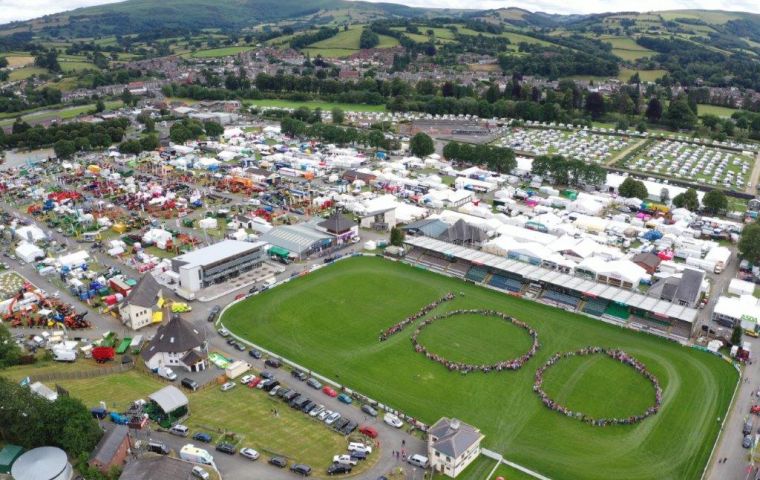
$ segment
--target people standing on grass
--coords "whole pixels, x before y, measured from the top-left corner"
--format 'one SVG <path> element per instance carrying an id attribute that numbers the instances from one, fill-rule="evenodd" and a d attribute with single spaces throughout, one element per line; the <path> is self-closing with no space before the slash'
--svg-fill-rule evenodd
<path id="1" fill-rule="evenodd" d="M 417 312 L 398 323 L 380 333 L 379 340 L 384 341 L 391 336 L 401 331 L 418 319 L 422 317 L 443 303 L 453 300 L 455 297 L 453 293 L 448 292 L 445 296 L 425 306 Z"/>

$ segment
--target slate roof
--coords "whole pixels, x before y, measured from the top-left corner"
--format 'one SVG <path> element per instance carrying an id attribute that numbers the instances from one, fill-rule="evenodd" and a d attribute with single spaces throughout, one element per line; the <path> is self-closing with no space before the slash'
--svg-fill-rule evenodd
<path id="1" fill-rule="evenodd" d="M 443 417 L 429 429 L 428 435 L 434 438 L 432 445 L 433 449 L 449 457 L 456 458 L 460 456 L 475 444 L 479 442 L 483 437 L 478 429 L 460 421 Z"/>
<path id="2" fill-rule="evenodd" d="M 486 232 L 476 227 L 471 226 L 464 221 L 460 219 L 445 232 L 438 237 L 441 240 L 459 244 L 466 243 L 480 243 L 488 239 Z"/>
<path id="3" fill-rule="evenodd" d="M 632 258 L 632 262 L 643 265 L 646 270 L 648 268 L 653 270 L 657 268 L 661 262 L 661 259 L 656 255 L 650 252 L 642 252 L 636 255 Z"/>
<path id="4" fill-rule="evenodd" d="M 119 480 L 153 480 L 157 479 L 174 480 L 190 480 L 192 478 L 192 472 L 193 464 L 166 456 L 148 454 L 132 460 L 128 462 L 124 468 Z"/>
<path id="5" fill-rule="evenodd" d="M 190 350 L 181 360 L 185 365 L 190 366 L 194 365 L 198 363 L 203 360 L 205 360 L 206 356 L 201 354 L 195 350 Z"/>
<path id="6" fill-rule="evenodd" d="M 357 225 L 357 223 L 345 216 L 335 211 L 329 218 L 322 222 L 318 223 L 319 226 L 332 233 L 343 233 L 349 230 L 353 227 Z"/>
<path id="7" fill-rule="evenodd" d="M 448 224 L 438 219 L 420 219 L 401 228 L 413 234 L 419 234 L 433 238 L 438 238 L 448 230 L 449 226 Z"/>
<path id="8" fill-rule="evenodd" d="M 161 290 L 161 287 L 151 273 L 145 273 L 130 292 L 126 299 L 126 303 L 146 308 L 151 308 L 156 305 L 158 295 Z"/>
<path id="9" fill-rule="evenodd" d="M 90 461 L 96 461 L 102 465 L 108 465 L 113 459 L 118 450 L 123 443 L 128 434 L 129 428 L 125 425 L 115 425 L 114 427 L 106 432 L 100 440 L 90 458 Z"/>
<path id="10" fill-rule="evenodd" d="M 682 273 L 680 278 L 673 276 L 659 280 L 653 284 L 648 293 L 648 295 L 666 300 L 675 303 L 683 302 L 690 306 L 695 304 L 699 296 L 700 290 L 704 277 L 704 272 L 692 269 L 685 269 Z"/>
<path id="11" fill-rule="evenodd" d="M 155 354 L 171 352 L 176 353 L 186 352 L 200 346 L 205 341 L 201 337 L 198 331 L 191 327 L 189 323 L 183 320 L 177 315 L 173 315 L 170 321 L 165 325 L 160 326 L 155 335 L 148 345 L 140 353 L 144 361 L 149 361 Z"/>

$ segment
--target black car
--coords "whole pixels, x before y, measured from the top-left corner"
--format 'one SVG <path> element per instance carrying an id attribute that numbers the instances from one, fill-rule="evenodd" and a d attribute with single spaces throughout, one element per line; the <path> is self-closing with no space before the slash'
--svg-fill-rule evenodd
<path id="1" fill-rule="evenodd" d="M 221 307 L 218 305 L 214 305 L 210 311 L 209 316 L 208 314 L 207 321 L 209 322 L 213 322 L 216 318 L 221 310 Z"/>
<path id="2" fill-rule="evenodd" d="M 275 377 L 275 375 L 271 372 L 265 370 L 260 373 L 260 377 L 266 379 L 274 379 Z"/>
<path id="3" fill-rule="evenodd" d="M 330 475 L 342 474 L 351 473 L 352 469 L 351 465 L 347 465 L 336 463 L 327 468 L 327 474 Z"/>
<path id="4" fill-rule="evenodd" d="M 297 391 L 293 390 L 290 390 L 290 391 L 285 394 L 284 394 L 282 398 L 287 402 L 289 402 L 300 395 Z"/>
<path id="5" fill-rule="evenodd" d="M 237 341 L 235 338 L 232 337 L 228 339 L 227 342 L 228 345 L 232 345 L 238 342 Z"/>
<path id="6" fill-rule="evenodd" d="M 354 421 L 350 421 L 342 428 L 341 428 L 340 432 L 345 435 L 349 435 L 355 431 L 358 426 L 358 424 Z"/>
<path id="7" fill-rule="evenodd" d="M 296 369 L 291 372 L 291 375 L 296 378 L 302 381 L 305 381 L 308 377 L 305 372 Z"/>
<path id="8" fill-rule="evenodd" d="M 164 443 L 150 440 L 148 444 L 147 451 L 163 455 L 167 455 L 169 453 L 169 449 Z"/>
<path id="9" fill-rule="evenodd" d="M 233 455 L 237 453 L 237 449 L 232 445 L 228 443 L 218 443 L 215 448 L 216 450 L 229 455 Z"/>
<path id="10" fill-rule="evenodd" d="M 316 407 L 317 404 L 311 400 L 309 400 L 301 407 L 301 411 L 304 413 L 308 414 L 312 409 Z"/>
<path id="11" fill-rule="evenodd" d="M 261 355 L 262 356 L 260 351 L 256 349 L 251 349 L 249 352 L 249 354 L 252 358 L 257 359 L 261 359 Z"/>
<path id="12" fill-rule="evenodd" d="M 367 457 L 367 453 L 364 451 L 356 451 L 356 450 L 351 452 L 351 457 L 352 459 L 361 460 L 365 460 Z"/>
<path id="13" fill-rule="evenodd" d="M 181 381 L 181 385 L 186 388 L 193 391 L 196 391 L 199 387 L 198 383 L 196 381 L 189 378 L 183 378 Z"/>
<path id="14" fill-rule="evenodd" d="M 303 464 L 295 464 L 290 467 L 290 470 L 294 473 L 304 476 L 310 476 L 311 474 L 311 467 L 307 465 Z"/>
<path id="15" fill-rule="evenodd" d="M 272 368 L 277 368 L 281 367 L 282 364 L 279 359 L 274 358 L 270 358 L 265 361 L 265 365 L 266 365 Z"/>
<path id="16" fill-rule="evenodd" d="M 268 463 L 279 468 L 285 468 L 287 465 L 287 461 L 285 458 L 281 457 L 273 457 L 269 459 Z"/>
<path id="17" fill-rule="evenodd" d="M 341 417 L 331 425 L 333 429 L 339 432 L 347 425 L 352 421 L 349 418 Z"/>
<path id="18" fill-rule="evenodd" d="M 243 351 L 245 351 L 246 347 L 241 343 L 239 342 L 237 342 L 233 345 L 235 349 L 242 352 Z"/>
<path id="19" fill-rule="evenodd" d="M 280 398 L 284 398 L 286 396 L 285 395 L 289 394 L 292 390 L 288 388 L 281 388 L 276 392 L 276 396 Z"/>
<path id="20" fill-rule="evenodd" d="M 265 391 L 269 392 L 276 387 L 280 385 L 280 382 L 276 380 L 269 380 L 267 384 L 261 389 Z"/>
<path id="21" fill-rule="evenodd" d="M 259 291 L 259 288 L 255 286 L 251 288 L 250 288 L 248 292 L 249 294 L 253 294 Z"/>

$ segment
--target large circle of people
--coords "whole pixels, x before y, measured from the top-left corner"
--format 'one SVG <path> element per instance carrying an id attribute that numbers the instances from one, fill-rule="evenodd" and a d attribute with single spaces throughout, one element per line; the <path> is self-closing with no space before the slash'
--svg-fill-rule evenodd
<path id="1" fill-rule="evenodd" d="M 537 332 L 525 323 L 498 311 L 474 309 L 460 309 L 450 311 L 424 320 L 415 331 L 411 339 L 415 351 L 424 355 L 429 359 L 437 362 L 443 365 L 451 371 L 463 373 L 478 371 L 486 373 L 493 371 L 516 370 L 522 367 L 530 358 L 534 356 L 540 345 Z M 472 314 L 496 317 L 502 319 L 528 331 L 532 339 L 532 344 L 529 350 L 518 358 L 510 359 L 488 364 L 474 364 L 452 361 L 440 355 L 428 351 L 426 347 L 417 341 L 421 331 L 434 322 L 441 319 L 464 314 Z"/>
<path id="2" fill-rule="evenodd" d="M 453 300 L 455 296 L 452 292 L 448 292 L 445 296 L 421 308 L 420 310 L 389 328 L 381 332 L 379 336 L 379 341 L 385 341 L 391 336 L 396 334 L 404 330 L 408 326 L 418 319 L 424 316 L 443 303 Z"/>
<path id="3" fill-rule="evenodd" d="M 660 409 L 662 398 L 662 389 L 657 378 L 651 373 L 646 368 L 642 363 L 622 350 L 610 349 L 602 347 L 587 347 L 580 350 L 555 354 L 543 365 L 536 371 L 533 389 L 538 395 L 544 405 L 552 410 L 594 426 L 623 425 L 629 425 L 637 423 L 657 413 Z M 640 414 L 622 418 L 596 418 L 583 413 L 571 410 L 552 399 L 542 388 L 545 371 L 563 358 L 578 356 L 594 355 L 595 354 L 604 354 L 615 360 L 630 366 L 650 381 L 655 389 L 655 403 Z"/>

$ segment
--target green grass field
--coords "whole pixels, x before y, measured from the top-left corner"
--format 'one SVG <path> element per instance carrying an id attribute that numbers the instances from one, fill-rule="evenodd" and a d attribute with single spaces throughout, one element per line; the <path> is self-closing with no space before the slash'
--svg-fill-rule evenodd
<path id="1" fill-rule="evenodd" d="M 39 75 L 48 73 L 48 69 L 38 67 L 30 66 L 20 68 L 10 72 L 9 76 L 9 80 L 15 81 L 19 80 L 23 80 L 29 78 L 34 75 Z"/>
<path id="2" fill-rule="evenodd" d="M 740 111 L 738 109 L 727 107 L 711 105 L 703 104 L 698 104 L 698 112 L 700 116 L 705 115 L 715 115 L 720 117 L 724 117 L 729 118 L 735 112 Z"/>
<path id="3" fill-rule="evenodd" d="M 480 428 L 486 436 L 483 446 L 504 454 L 510 460 L 556 479 L 698 479 L 719 431 L 716 418 L 725 416 L 739 373 L 722 359 L 648 335 L 632 332 L 592 319 L 516 298 L 416 268 L 375 258 L 349 259 L 232 306 L 222 318 L 226 327 L 266 348 L 431 424 L 443 415 L 458 417 Z M 532 390 L 534 372 L 552 353 L 580 348 L 591 344 L 623 349 L 638 358 L 657 376 L 664 391 L 661 412 L 637 425 L 596 428 L 547 410 Z M 414 352 L 409 342 L 413 327 L 380 343 L 378 333 L 449 291 L 465 293 L 440 308 L 493 308 L 513 315 L 537 329 L 541 343 L 539 354 L 518 372 L 456 374 Z M 638 380 L 628 375 L 599 383 L 599 371 L 575 380 L 577 386 L 589 390 L 583 408 L 593 408 L 596 399 L 610 389 L 625 389 Z M 503 356 L 505 331 L 488 340 L 481 331 L 480 353 Z M 462 330 L 450 330 L 450 343 L 462 342 Z M 570 400 L 577 396 L 572 386 L 567 387 Z M 462 477 L 481 480 L 487 473 Z"/>
<path id="4" fill-rule="evenodd" d="M 355 25 L 346 30 L 342 30 L 333 37 L 313 43 L 303 50 L 313 56 L 320 55 L 324 57 L 346 57 L 351 55 L 359 50 L 360 41 L 360 37 L 364 27 L 361 25 Z M 380 41 L 376 48 L 390 48 L 399 44 L 395 38 L 383 35 L 379 35 Z"/>
<path id="5" fill-rule="evenodd" d="M 259 100 L 248 100 L 244 102 L 247 105 L 255 105 L 261 107 L 292 108 L 296 108 L 304 106 L 312 109 L 319 108 L 326 111 L 336 107 L 345 111 L 364 112 L 382 112 L 386 111 L 385 105 L 351 104 L 316 101 L 307 101 L 303 102 L 274 99 L 261 99 Z"/>
<path id="6" fill-rule="evenodd" d="M 197 51 L 190 54 L 190 57 L 195 58 L 212 58 L 229 56 L 248 51 L 254 48 L 250 46 L 231 46 L 233 47 L 218 48 L 214 49 L 202 50 Z"/>
<path id="7" fill-rule="evenodd" d="M 23 120 L 28 121 L 39 121 L 56 118 L 63 119 L 70 119 L 95 110 L 95 104 L 88 104 L 79 106 L 71 107 L 60 109 L 45 109 L 29 113 L 20 112 L 11 114 L 0 115 L 0 126 L 4 126 L 11 125 L 15 122 L 15 118 L 21 115 Z M 121 100 L 105 102 L 106 110 L 112 110 L 120 108 L 124 104 Z"/>

